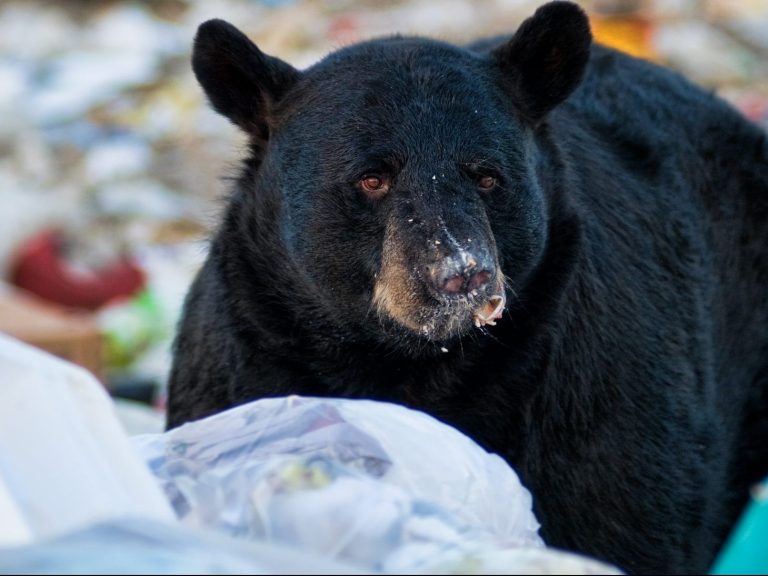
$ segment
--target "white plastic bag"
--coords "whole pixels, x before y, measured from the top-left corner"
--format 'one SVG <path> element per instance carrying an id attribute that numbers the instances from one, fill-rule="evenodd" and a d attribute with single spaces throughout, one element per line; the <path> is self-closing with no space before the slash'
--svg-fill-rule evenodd
<path id="1" fill-rule="evenodd" d="M 580 558 L 544 550 L 531 509 L 531 497 L 515 473 L 500 457 L 487 453 L 464 435 L 425 414 L 396 405 L 369 401 L 291 397 L 260 400 L 178 428 L 165 434 L 134 438 L 134 442 L 163 486 L 183 524 L 213 528 L 238 537 L 286 544 L 370 570 L 385 572 L 482 572 L 589 573 L 607 568 Z"/>
<path id="2" fill-rule="evenodd" d="M 0 334 L 0 545 L 18 544 L 59 535 L 95 522 L 131 516 L 163 521 L 174 521 L 174 515 L 152 477 L 138 458 L 114 415 L 113 406 L 103 386 L 84 369 Z"/>

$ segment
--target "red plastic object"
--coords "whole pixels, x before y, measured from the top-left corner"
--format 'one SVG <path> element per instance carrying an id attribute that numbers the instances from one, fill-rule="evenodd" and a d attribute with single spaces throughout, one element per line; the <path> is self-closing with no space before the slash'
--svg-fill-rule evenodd
<path id="1" fill-rule="evenodd" d="M 55 231 L 45 231 L 24 243 L 17 252 L 14 264 L 11 269 L 11 281 L 18 286 L 48 301 L 67 307 L 94 310 L 114 299 L 133 295 L 145 286 L 145 276 L 141 269 L 129 259 L 121 259 L 101 269 L 90 272 L 78 271 L 64 259 L 61 248 L 63 243 L 61 235 Z"/>

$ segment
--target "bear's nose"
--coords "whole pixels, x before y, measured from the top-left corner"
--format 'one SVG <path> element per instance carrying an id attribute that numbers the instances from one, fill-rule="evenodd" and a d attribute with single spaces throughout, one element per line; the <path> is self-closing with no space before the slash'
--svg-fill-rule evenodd
<path id="1" fill-rule="evenodd" d="M 491 281 L 493 274 L 493 268 L 481 259 L 471 254 L 463 253 L 462 254 L 445 258 L 440 264 L 430 267 L 430 274 L 433 285 L 438 292 L 452 296 L 464 295 L 483 288 Z"/>

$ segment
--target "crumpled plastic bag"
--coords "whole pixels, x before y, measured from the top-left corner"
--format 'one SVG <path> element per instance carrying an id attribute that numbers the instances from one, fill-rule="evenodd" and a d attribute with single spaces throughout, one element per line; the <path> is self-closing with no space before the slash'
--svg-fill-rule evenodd
<path id="1" fill-rule="evenodd" d="M 160 482 L 183 524 L 213 528 L 239 538 L 286 544 L 370 570 L 393 573 L 513 572 L 526 573 L 587 573 L 612 572 L 605 566 L 579 557 L 543 549 L 529 494 L 512 469 L 498 456 L 489 454 L 461 433 L 427 415 L 396 405 L 370 401 L 292 397 L 259 400 L 165 433 L 134 438 L 135 445 Z"/>

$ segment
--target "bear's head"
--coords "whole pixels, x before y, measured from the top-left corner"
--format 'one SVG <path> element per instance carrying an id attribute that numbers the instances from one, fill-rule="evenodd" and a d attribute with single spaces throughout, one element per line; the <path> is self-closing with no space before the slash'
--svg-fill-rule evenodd
<path id="1" fill-rule="evenodd" d="M 384 334 L 441 342 L 498 321 L 508 299 L 516 297 L 543 257 L 548 241 L 548 198 L 541 185 L 537 134 L 546 128 L 545 116 L 574 90 L 584 73 L 591 43 L 588 21 L 580 8 L 568 2 L 553 2 L 540 8 L 508 41 L 485 53 L 426 39 L 396 37 L 370 41 L 338 50 L 304 72 L 260 51 L 244 34 L 220 19 L 203 23 L 194 42 L 193 69 L 214 108 L 249 134 L 252 153 L 246 178 L 242 179 L 238 195 L 270 197 L 270 201 L 241 201 L 239 210 L 251 211 L 239 218 L 255 223 L 242 228 L 244 234 L 271 238 L 251 251 L 276 250 L 258 257 L 289 259 L 307 294 L 346 323 L 375 324 Z M 290 285 L 273 287 L 290 293 Z"/>

